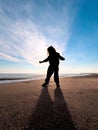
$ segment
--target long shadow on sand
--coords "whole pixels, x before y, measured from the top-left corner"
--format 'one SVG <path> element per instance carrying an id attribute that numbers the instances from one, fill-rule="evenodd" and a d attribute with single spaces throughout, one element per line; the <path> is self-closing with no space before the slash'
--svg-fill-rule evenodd
<path id="1" fill-rule="evenodd" d="M 58 130 L 76 130 L 76 128 L 75 128 L 70 114 L 65 101 L 64 98 L 62 91 L 60 88 L 56 88 L 54 92 L 54 117 L 56 122 L 55 122 L 57 129 Z"/>
<path id="2" fill-rule="evenodd" d="M 73 123 L 70 115 L 65 102 L 64 99 L 62 92 L 60 88 L 56 88 L 54 92 L 54 100 L 53 102 L 49 94 L 48 89 L 49 88 L 42 88 L 40 97 L 39 98 L 37 104 L 29 122 L 28 129 L 25 130 L 76 130 Z"/>

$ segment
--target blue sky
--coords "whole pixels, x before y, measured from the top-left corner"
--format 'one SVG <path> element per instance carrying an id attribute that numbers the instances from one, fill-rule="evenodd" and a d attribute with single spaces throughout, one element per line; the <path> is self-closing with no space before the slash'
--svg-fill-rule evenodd
<path id="1" fill-rule="evenodd" d="M 90 72 L 93 73 L 98 72 L 98 0 L 0 0 L 0 73 L 46 73 L 47 68 L 49 63 L 39 64 L 39 60 L 44 60 L 47 56 L 47 47 L 51 45 L 55 47 L 58 52 L 65 57 L 66 60 L 61 62 L 60 67 L 60 73 L 86 73 Z"/>

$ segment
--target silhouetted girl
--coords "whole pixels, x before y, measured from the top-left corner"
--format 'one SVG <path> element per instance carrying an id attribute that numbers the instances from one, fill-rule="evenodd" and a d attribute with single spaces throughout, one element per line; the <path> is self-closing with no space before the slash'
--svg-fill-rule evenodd
<path id="1" fill-rule="evenodd" d="M 41 61 L 39 61 L 39 63 L 48 62 L 48 60 L 50 64 L 47 71 L 47 75 L 45 81 L 45 83 L 41 85 L 44 87 L 48 86 L 50 78 L 54 72 L 54 80 L 56 84 L 57 87 L 60 87 L 59 82 L 59 73 L 58 75 L 59 67 L 59 58 L 60 60 L 64 60 L 66 59 L 61 56 L 60 55 L 60 54 L 56 52 L 55 48 L 54 48 L 51 46 L 47 48 L 47 52 L 48 50 L 49 55 L 45 60 Z"/>

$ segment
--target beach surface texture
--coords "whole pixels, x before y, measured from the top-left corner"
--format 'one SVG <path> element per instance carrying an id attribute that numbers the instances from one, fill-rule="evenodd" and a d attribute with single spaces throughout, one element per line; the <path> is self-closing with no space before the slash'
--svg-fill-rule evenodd
<path id="1" fill-rule="evenodd" d="M 25 81 L 25 82 L 6 84 L 1 84 L 0 87 L 0 130 L 98 130 L 98 77 L 89 76 L 86 76 L 82 77 L 76 77 L 60 78 L 60 88 L 56 88 L 56 86 L 53 80 L 51 80 L 49 85 L 46 89 L 46 87 L 42 87 L 41 84 L 45 81 L 41 80 Z"/>

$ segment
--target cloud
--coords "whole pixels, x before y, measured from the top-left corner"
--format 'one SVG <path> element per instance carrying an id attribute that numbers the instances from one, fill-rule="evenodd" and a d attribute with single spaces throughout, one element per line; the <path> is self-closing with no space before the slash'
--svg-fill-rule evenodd
<path id="1" fill-rule="evenodd" d="M 68 10 L 69 12 L 68 5 L 70 8 L 70 4 L 72 8 L 72 3 L 68 2 L 63 8 L 61 12 L 58 11 L 58 15 L 55 9 L 47 2 L 46 1 L 46 6 L 44 9 L 39 7 L 36 3 L 32 3 L 32 4 L 28 2 L 27 6 L 26 4 L 22 5 L 22 3 L 16 7 L 15 5 L 15 9 L 10 4 L 10 8 L 6 5 L 2 4 L 0 8 L 0 20 L 1 18 L 0 25 L 1 32 L 0 39 L 0 58 L 3 59 L 9 60 L 15 62 L 27 62 L 36 66 L 39 60 L 41 60 L 47 56 L 46 48 L 50 45 L 52 45 L 58 50 L 56 51 L 64 52 L 66 49 L 70 35 L 70 28 L 72 21 L 72 17 L 69 15 Z M 38 19 L 40 14 L 41 19 Z M 50 13 L 49 11 L 48 9 L 50 9 Z"/>
<path id="2" fill-rule="evenodd" d="M 3 55 L 0 56 L 2 58 L 16 62 L 14 61 L 17 61 L 22 60 L 32 64 L 35 65 L 39 62 L 38 61 L 46 57 L 47 56 L 46 53 L 47 55 L 46 49 L 49 45 L 51 43 L 48 43 L 47 39 L 38 31 L 35 24 L 32 23 L 34 22 L 28 21 L 26 22 L 17 22 L 11 25 L 9 30 L 7 31 L 9 31 L 8 36 L 7 36 L 9 40 L 3 39 L 0 43 L 0 47 L 1 45 L 0 51 L 1 51 Z M 55 41 L 54 45 L 58 50 L 59 46 Z M 6 56 L 6 58 L 4 58 L 4 53 Z M 19 59 L 19 60 L 15 60 L 14 58 Z M 11 57 L 13 58 L 10 58 Z"/>
<path id="3" fill-rule="evenodd" d="M 17 58 L 15 58 L 9 55 L 3 54 L 5 53 L 0 52 L 0 56 L 2 60 L 3 59 L 12 61 L 16 62 L 20 62 L 21 61 Z"/>

